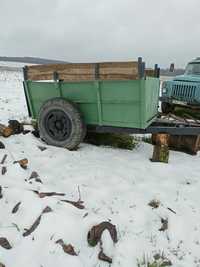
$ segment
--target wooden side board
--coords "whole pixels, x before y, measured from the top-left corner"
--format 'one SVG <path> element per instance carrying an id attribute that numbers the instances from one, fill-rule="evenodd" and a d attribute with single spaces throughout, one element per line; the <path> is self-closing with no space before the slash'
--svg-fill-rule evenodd
<path id="1" fill-rule="evenodd" d="M 155 70 L 153 69 L 146 69 L 145 72 L 146 76 L 151 77 L 155 77 Z"/>
<path id="2" fill-rule="evenodd" d="M 101 79 L 104 80 L 115 80 L 122 79 L 120 80 L 135 79 L 139 79 L 139 71 L 138 62 L 109 62 L 107 63 L 90 63 L 56 64 L 41 65 L 27 66 L 25 69 L 26 75 L 26 79 L 31 80 L 52 80 L 55 72 L 58 74 L 58 79 L 66 81 L 89 80 Z"/>
<path id="3" fill-rule="evenodd" d="M 26 67 L 27 75 L 27 79 L 30 80 L 52 80 L 54 76 L 55 71 L 56 72 L 61 80 L 66 80 L 87 79 L 95 76 L 95 68 L 94 64 L 49 64 L 47 65 L 38 65 L 28 66 Z"/>

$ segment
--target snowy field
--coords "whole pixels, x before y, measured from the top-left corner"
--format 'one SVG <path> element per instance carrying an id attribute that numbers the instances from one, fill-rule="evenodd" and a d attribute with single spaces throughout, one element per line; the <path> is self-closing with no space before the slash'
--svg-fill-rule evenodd
<path id="1" fill-rule="evenodd" d="M 0 61 L 0 66 L 11 67 L 22 68 L 26 65 L 33 65 L 35 64 L 26 63 L 20 62 L 22 63 L 18 62 L 6 62 Z"/>
<path id="2" fill-rule="evenodd" d="M 0 262 L 9 267 L 107 267 L 109 263 L 98 260 L 99 246 L 89 247 L 87 243 L 87 233 L 92 226 L 108 220 L 116 226 L 118 234 L 118 241 L 114 246 L 107 230 L 104 232 L 102 240 L 104 252 L 113 259 L 112 267 L 143 267 L 142 262 L 144 256 L 152 261 L 154 254 L 162 254 L 176 267 L 200 267 L 200 154 L 192 156 L 177 152 L 170 152 L 170 164 L 153 163 L 148 160 L 152 155 L 152 146 L 142 142 L 132 151 L 128 151 L 106 147 L 98 147 L 86 144 L 81 144 L 79 151 L 71 152 L 61 148 L 47 146 L 29 132 L 29 134 L 12 136 L 7 139 L 0 138 L 5 145 L 7 149 L 0 149 L 0 161 L 6 153 L 7 158 L 3 166 L 7 166 L 7 173 L 0 176 L 0 182 L 3 196 L 0 200 L 0 237 L 7 238 L 12 248 L 8 250 L 0 246 Z M 23 120 L 28 117 L 22 86 L 22 72 L 0 71 L 0 121 L 5 123 L 10 119 Z M 54 211 L 42 215 L 40 223 L 33 233 L 26 237 L 23 236 L 24 231 L 30 227 L 42 212 L 47 205 Z M 72 244 L 78 256 L 72 256 L 65 253 L 60 245 L 55 242 L 60 238 L 67 244 Z M 84 203 L 85 209 L 78 209 L 71 204 L 59 201 L 65 199 L 77 201 L 79 197 L 78 188 L 80 189 L 81 199 Z M 54 192 L 65 193 L 65 196 L 56 196 L 40 198 L 33 190 L 41 192 Z M 29 161 L 28 168 L 25 170 L 12 162 L 26 157 Z M 153 209 L 147 204 L 153 199 L 160 200 L 160 205 L 157 209 Z M 27 181 L 33 171 L 37 172 L 42 183 L 38 182 L 34 179 Z M 168 229 L 160 231 L 162 218 L 168 221 Z M 13 214 L 12 209 L 18 202 L 22 202 L 17 212 Z M 45 146 L 47 150 L 41 151 L 37 146 Z M 141 265 L 137 265 L 137 260 L 141 261 Z"/>

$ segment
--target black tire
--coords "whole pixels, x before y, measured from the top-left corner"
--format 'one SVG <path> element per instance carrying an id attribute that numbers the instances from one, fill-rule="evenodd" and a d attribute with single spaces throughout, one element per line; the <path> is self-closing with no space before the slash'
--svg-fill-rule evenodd
<path id="1" fill-rule="evenodd" d="M 75 150 L 78 146 L 83 140 L 85 136 L 86 132 L 86 128 L 82 118 L 81 114 L 76 106 L 72 103 L 63 99 L 57 98 L 48 101 L 44 103 L 39 112 L 38 125 L 39 130 L 41 139 L 45 141 L 47 144 L 60 147 L 64 147 L 70 150 Z"/>
<path id="2" fill-rule="evenodd" d="M 174 106 L 171 104 L 166 102 L 162 102 L 161 105 L 161 107 L 162 113 L 166 114 L 174 112 Z"/>

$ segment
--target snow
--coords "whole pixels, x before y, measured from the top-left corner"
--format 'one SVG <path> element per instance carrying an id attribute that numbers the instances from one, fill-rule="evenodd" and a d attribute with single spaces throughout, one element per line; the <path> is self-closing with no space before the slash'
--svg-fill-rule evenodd
<path id="1" fill-rule="evenodd" d="M 102 235 L 103 245 L 108 256 L 113 256 L 113 262 L 112 267 L 137 267 L 137 260 L 142 260 L 144 255 L 150 259 L 157 253 L 163 253 L 172 262 L 174 267 L 200 267 L 200 206 L 199 202 L 200 174 L 200 154 L 192 156 L 177 152 L 170 152 L 170 164 L 152 163 L 149 159 L 152 155 L 152 145 L 142 142 L 132 151 L 128 151 L 106 147 L 98 147 L 82 143 L 78 151 L 71 152 L 61 148 L 47 146 L 41 140 L 36 138 L 31 134 L 12 136 L 6 139 L 0 138 L 7 148 L 0 150 L 0 161 L 6 153 L 8 156 L 5 163 L 8 172 L 4 175 L 0 175 L 0 181 L 3 197 L 0 201 L 0 237 L 6 237 L 9 241 L 13 248 L 9 250 L 0 247 L 0 261 L 8 267 L 42 267 L 66 266 L 75 267 L 106 267 L 110 264 L 98 260 L 99 247 L 92 248 L 87 245 L 87 233 L 92 226 L 101 222 L 110 220 L 117 227 L 118 237 L 118 243 L 113 245 L 107 231 Z M 24 120 L 28 118 L 22 83 L 22 72 L 1 71 L 0 76 L 0 96 L 1 122 L 5 123 L 10 119 Z M 46 206 L 52 207 L 53 212 L 43 214 L 39 225 L 33 233 L 26 237 L 22 236 L 25 228 L 29 228 L 38 217 Z M 72 256 L 64 253 L 61 246 L 54 243 L 60 238 L 67 244 L 72 244 L 78 256 Z M 80 210 L 72 205 L 59 201 L 63 199 L 77 201 L 79 197 L 78 186 L 86 209 Z M 41 192 L 53 192 L 66 193 L 64 197 L 59 196 L 40 198 L 33 190 Z M 27 157 L 29 161 L 28 168 L 25 170 L 12 162 Z M 34 181 L 30 184 L 27 180 L 33 171 L 37 171 L 43 184 Z M 169 227 L 167 231 L 160 233 L 161 217 L 169 220 Z M 157 199 L 162 203 L 158 209 L 153 209 L 147 204 L 153 199 Z M 11 211 L 18 202 L 21 202 L 18 212 L 13 215 Z M 47 150 L 41 151 L 37 146 L 46 146 Z M 167 209 L 172 209 L 176 214 Z"/>
<path id="2" fill-rule="evenodd" d="M 8 62 L 4 61 L 0 61 L 0 66 L 9 67 L 18 68 L 22 68 L 26 65 L 36 65 L 31 63 L 16 62 L 6 61 Z"/>

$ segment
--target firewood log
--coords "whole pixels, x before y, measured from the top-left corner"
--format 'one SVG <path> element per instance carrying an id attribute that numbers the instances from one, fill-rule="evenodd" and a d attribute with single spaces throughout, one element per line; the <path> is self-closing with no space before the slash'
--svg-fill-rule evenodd
<path id="1" fill-rule="evenodd" d="M 152 142 L 154 145 L 153 157 L 152 157 L 151 161 L 154 162 L 159 162 L 168 163 L 169 159 L 169 145 L 168 147 L 170 135 L 166 134 L 155 134 L 153 135 L 152 136 Z"/>
<path id="2" fill-rule="evenodd" d="M 0 124 L 0 135 L 4 137 L 8 137 L 12 135 L 13 132 L 11 128 L 6 126 L 2 124 Z"/>

